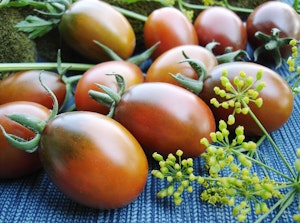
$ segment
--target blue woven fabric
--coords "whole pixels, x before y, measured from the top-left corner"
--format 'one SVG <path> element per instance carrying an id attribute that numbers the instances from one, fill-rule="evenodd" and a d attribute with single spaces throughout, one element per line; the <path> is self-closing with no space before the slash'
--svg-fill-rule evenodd
<path id="1" fill-rule="evenodd" d="M 155 164 L 150 161 L 150 167 L 147 184 L 141 195 L 133 202 L 124 208 L 108 211 L 104 211 L 92 209 L 82 206 L 72 201 L 59 191 L 48 178 L 43 170 L 29 177 L 15 180 L 0 180 L 0 223 L 33 223 L 38 222 L 82 223 L 94 222 L 109 223 L 133 223 L 137 222 L 150 223 L 194 223 L 192 222 L 218 223 L 237 222 L 235 218 L 231 216 L 232 208 L 225 206 L 213 206 L 209 204 L 201 202 L 200 195 L 201 186 L 194 184 L 194 192 L 190 194 L 185 192 L 183 196 L 184 202 L 179 206 L 175 206 L 171 198 L 162 199 L 156 198 L 156 193 L 166 185 L 166 182 L 158 180 L 149 173 Z M 293 164 L 295 157 L 296 148 L 300 148 L 300 97 L 295 97 L 295 105 L 293 113 L 288 122 L 280 129 L 272 133 L 273 138 L 282 150 L 285 157 Z M 270 143 L 266 140 L 260 147 L 260 154 L 265 160 L 270 165 L 286 174 L 288 174 Z M 297 202 L 288 209 L 280 220 L 280 222 L 292 222 L 292 215 L 297 212 Z M 203 164 L 201 158 L 195 159 L 195 168 L 198 173 L 202 171 Z M 277 71 L 284 76 L 288 75 L 285 65 Z M 249 222 L 254 222 L 257 217 L 255 214 L 249 214 Z M 264 222 L 270 222 L 274 215 L 270 215 Z"/>

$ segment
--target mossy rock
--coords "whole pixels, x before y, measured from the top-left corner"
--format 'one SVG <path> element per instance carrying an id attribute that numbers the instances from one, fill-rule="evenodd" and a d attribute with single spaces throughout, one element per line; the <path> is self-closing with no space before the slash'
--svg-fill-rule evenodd
<path id="1" fill-rule="evenodd" d="M 7 7 L 0 10 L 0 37 L 1 41 L 0 46 L 0 63 L 8 63 L 33 62 L 37 60 L 37 54 L 35 42 L 27 37 L 27 34 L 19 31 L 14 27 L 16 24 L 24 19 L 24 15 L 21 14 L 19 9 Z"/>
<path id="2" fill-rule="evenodd" d="M 61 37 L 58 28 L 54 28 L 54 29 L 47 33 L 43 36 L 35 39 L 36 47 L 39 56 L 39 60 L 42 60 L 50 62 L 56 62 L 57 60 L 57 55 L 59 50 L 60 50 L 61 56 L 61 60 L 64 62 L 75 62 L 86 63 L 90 63 L 90 61 L 85 58 L 69 47 Z"/>

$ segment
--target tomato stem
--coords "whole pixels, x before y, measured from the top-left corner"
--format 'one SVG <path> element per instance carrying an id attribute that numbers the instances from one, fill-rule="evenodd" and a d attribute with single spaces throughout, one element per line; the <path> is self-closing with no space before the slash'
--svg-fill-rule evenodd
<path id="1" fill-rule="evenodd" d="M 35 62 L 31 63 L 0 63 L 0 72 L 10 72 L 14 71 L 33 70 L 52 70 L 57 69 L 58 63 L 56 62 Z M 68 68 L 68 70 L 77 71 L 85 71 L 94 66 L 95 64 L 74 63 L 61 63 L 61 66 L 64 68 Z"/>
<path id="2" fill-rule="evenodd" d="M 246 8 L 236 7 L 229 4 L 227 0 L 223 0 L 221 1 L 217 1 L 216 0 L 215 5 L 225 7 L 233 11 L 238 12 L 250 14 L 253 10 L 254 9 Z M 183 7 L 191 9 L 204 10 L 208 8 L 213 7 L 213 6 L 202 5 L 198 4 L 193 4 L 180 0 L 177 1 L 183 6 Z"/>
<path id="3" fill-rule="evenodd" d="M 247 159 L 251 160 L 250 161 L 255 163 L 275 173 L 292 182 L 294 181 L 294 179 L 275 169 L 266 164 L 265 164 L 259 160 L 256 159 L 249 156 L 247 156 Z M 233 150 L 233 154 L 234 152 L 237 156 L 239 155 L 243 155 L 243 153 L 235 150 Z"/>
<path id="4" fill-rule="evenodd" d="M 269 211 L 264 214 L 259 218 L 255 221 L 255 223 L 259 223 L 267 216 L 278 207 L 283 205 L 283 204 L 290 203 L 295 197 L 295 189 L 292 189 L 282 198 L 275 203 L 269 210 Z M 276 222 L 280 216 L 281 216 L 283 212 L 288 206 L 285 206 L 284 204 L 285 207 L 281 209 L 272 222 Z"/>
<path id="5" fill-rule="evenodd" d="M 220 5 L 225 7 L 231 10 L 236 12 L 240 12 L 249 14 L 254 11 L 252 10 L 254 9 L 246 8 L 237 7 L 230 5 L 232 4 L 229 4 L 227 0 L 222 0 L 220 3 Z"/>
<path id="6" fill-rule="evenodd" d="M 249 114 L 256 123 L 260 128 L 262 131 L 266 136 L 272 145 L 273 146 L 280 157 L 289 171 L 293 177 L 294 178 L 296 178 L 296 175 L 287 161 L 281 152 L 279 148 L 270 135 L 261 123 L 257 118 L 250 108 L 249 107 L 243 100 L 242 102 L 244 107 L 248 107 L 249 109 Z"/>
<path id="7" fill-rule="evenodd" d="M 139 20 L 139 21 L 146 22 L 148 17 L 143 15 L 130 10 L 129 10 L 116 6 L 113 5 L 113 7 L 125 16 L 128 17 Z"/>

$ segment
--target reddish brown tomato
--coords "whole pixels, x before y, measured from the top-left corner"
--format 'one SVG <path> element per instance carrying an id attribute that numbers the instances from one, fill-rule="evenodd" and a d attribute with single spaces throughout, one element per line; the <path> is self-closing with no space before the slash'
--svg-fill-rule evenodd
<path id="1" fill-rule="evenodd" d="M 126 18 L 119 12 L 106 2 L 95 0 L 78 0 L 80 1 L 75 1 L 63 15 L 59 26 L 59 30 L 66 43 L 80 54 L 93 61 L 98 62 L 105 61 L 110 59 L 106 53 L 98 46 L 93 41 L 95 40 L 105 45 L 111 49 L 123 59 L 130 57 L 134 50 L 136 42 L 135 41 L 135 34 L 132 27 Z"/>
<path id="2" fill-rule="evenodd" d="M 209 70 L 218 64 L 216 57 L 207 49 L 201 46 L 195 45 L 184 45 L 182 46 L 178 46 L 171 49 L 165 52 L 157 58 L 152 63 L 147 71 L 145 79 L 146 82 L 165 82 L 180 86 L 180 85 L 170 74 L 175 74 L 179 73 L 189 78 L 198 79 L 198 77 L 194 69 L 190 66 L 188 62 L 180 63 L 178 62 L 185 60 L 183 55 L 183 51 L 189 58 L 202 62 L 207 71 Z"/>
<path id="3" fill-rule="evenodd" d="M 6 103 L 14 101 L 30 101 L 38 103 L 43 105 L 48 108 L 52 109 L 53 105 L 53 100 L 47 91 L 44 89 L 39 80 L 39 74 L 43 82 L 47 87 L 51 89 L 54 94 L 55 94 L 60 105 L 62 105 L 65 98 L 66 92 L 66 86 L 63 82 L 60 76 L 56 73 L 48 71 L 32 70 L 30 71 L 22 71 L 14 73 L 10 75 L 6 78 L 0 81 L 0 105 Z"/>
<path id="4" fill-rule="evenodd" d="M 142 148 L 132 134 L 116 121 L 106 116 L 94 112 L 83 111 L 65 112 L 48 122 L 42 134 L 39 152 L 43 166 L 52 181 L 62 192 L 75 201 L 89 207 L 101 209 L 110 209 L 119 208 L 127 205 L 140 195 L 146 183 L 148 172 L 148 161 Z"/>
<path id="5" fill-rule="evenodd" d="M 152 46 L 158 42 L 160 43 L 152 55 L 152 58 L 155 59 L 164 52 L 174 47 L 182 45 L 191 44 L 198 45 L 198 41 L 196 33 L 193 25 L 182 12 L 175 8 L 169 7 L 163 7 L 155 10 L 149 15 L 147 20 L 144 26 L 144 38 L 145 44 L 148 48 Z"/>
<path id="6" fill-rule="evenodd" d="M 281 76 L 274 71 L 264 66 L 250 62 L 233 62 L 219 65 L 212 69 L 204 83 L 203 91 L 199 96 L 210 105 L 210 99 L 216 97 L 219 101 L 223 101 L 222 99 L 216 96 L 213 89 L 216 85 L 223 89 L 225 88 L 221 86 L 220 79 L 223 71 L 227 71 L 229 80 L 233 83 L 233 79 L 242 71 L 255 80 L 257 72 L 260 70 L 264 73 L 261 81 L 265 82 L 265 86 L 259 95 L 263 100 L 263 105 L 259 109 L 255 104 L 250 102 L 249 106 L 258 119 L 266 129 L 269 132 L 276 130 L 282 126 L 289 118 L 293 109 L 293 95 L 289 86 Z M 236 124 L 230 127 L 232 129 L 239 125 L 244 126 L 246 135 L 262 135 L 262 132 L 258 126 L 249 115 L 235 114 Z M 217 121 L 221 119 L 226 121 L 228 119 L 228 115 L 232 114 L 233 110 L 232 109 L 216 108 L 212 105 L 210 106 Z M 253 86 L 256 87 L 257 83 Z"/>
<path id="7" fill-rule="evenodd" d="M 33 173 L 37 171 L 41 168 L 41 163 L 37 152 L 31 153 L 26 152 L 18 149 L 14 147 L 6 140 L 1 131 L 0 132 L 0 178 L 16 178 L 25 176 Z M 5 116 L 17 113 L 27 114 L 42 120 L 46 120 L 50 114 L 49 110 L 45 107 L 39 104 L 31 102 L 21 101 L 12 102 L 0 105 L 0 125 L 5 129 L 7 133 L 15 135 L 26 140 L 28 140 L 34 137 L 35 133 L 29 130 L 23 126 L 13 121 Z"/>
<path id="8" fill-rule="evenodd" d="M 128 129 L 149 153 L 157 152 L 163 155 L 167 155 L 170 153 L 174 153 L 179 149 L 183 150 L 183 155 L 187 157 L 197 157 L 204 151 L 205 147 L 199 143 L 202 137 L 209 137 L 210 133 L 215 131 L 215 121 L 211 111 L 207 105 L 197 96 L 189 91 L 177 86 L 167 83 L 152 82 L 154 83 L 144 83 L 136 85 L 130 88 L 125 92 L 115 110 L 114 118 Z"/>
<path id="9" fill-rule="evenodd" d="M 125 61 L 110 61 L 106 62 L 103 62 L 94 66 L 85 72 L 77 84 L 74 96 L 77 110 L 81 110 L 92 111 L 97 112 L 102 114 L 106 114 L 110 111 L 108 107 L 96 101 L 89 96 L 88 91 L 91 90 L 102 91 L 95 83 L 100 84 L 108 87 L 115 92 L 119 91 L 118 85 L 116 80 L 114 76 L 108 74 L 116 73 L 122 75 L 125 80 L 126 84 L 126 88 L 144 81 L 143 73 L 139 67 L 132 63 Z"/>
<path id="10" fill-rule="evenodd" d="M 219 55 L 224 54 L 227 47 L 230 47 L 233 51 L 246 49 L 247 43 L 247 36 L 246 29 L 242 21 L 239 16 L 232 11 L 228 9 L 223 7 L 216 6 L 207 9 L 201 12 L 196 18 L 194 22 L 194 27 L 196 31 L 200 45 L 205 46 L 209 43 L 214 41 L 219 43 L 213 50 L 214 54 Z"/>
<path id="11" fill-rule="evenodd" d="M 270 35 L 273 28 L 276 28 L 280 30 L 279 37 L 289 37 L 293 38 L 298 39 L 300 38 L 300 22 L 298 13 L 289 5 L 286 3 L 278 1 L 268 1 L 255 8 L 253 12 L 249 16 L 246 24 L 247 30 L 248 40 L 251 46 L 255 49 L 264 43 L 256 37 L 255 34 L 258 31 L 262 32 L 266 34 Z M 283 57 L 289 56 L 291 52 L 289 47 L 282 47 L 281 52 Z"/>

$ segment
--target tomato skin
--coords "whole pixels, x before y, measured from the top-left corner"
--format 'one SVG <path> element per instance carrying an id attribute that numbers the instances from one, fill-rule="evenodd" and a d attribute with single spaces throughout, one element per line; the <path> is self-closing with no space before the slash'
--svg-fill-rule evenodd
<path id="1" fill-rule="evenodd" d="M 30 101 L 38 103 L 43 105 L 52 110 L 53 104 L 53 100 L 48 92 L 44 89 L 39 80 L 39 75 L 41 75 L 41 79 L 46 86 L 51 89 L 56 96 L 58 100 L 59 105 L 62 105 L 65 98 L 66 92 L 66 86 L 63 82 L 60 76 L 56 73 L 48 71 L 34 70 L 27 71 L 23 71 L 17 72 L 12 74 L 0 81 L 0 105 L 3 104 L 14 101 Z"/>
<path id="2" fill-rule="evenodd" d="M 218 42 L 220 45 L 215 46 L 213 49 L 214 54 L 219 55 L 224 54 L 227 47 L 232 47 L 232 51 L 241 50 L 245 50 L 247 45 L 247 34 L 246 29 L 241 18 L 237 14 L 230 10 L 224 7 L 215 6 L 202 11 L 199 13 L 194 22 L 194 27 L 196 31 L 200 46 L 205 46 L 209 43 L 213 41 Z"/>
<path id="3" fill-rule="evenodd" d="M 232 82 L 233 78 L 239 75 L 239 71 L 244 71 L 249 76 L 253 77 L 254 81 L 257 73 L 260 69 L 264 72 L 261 81 L 265 81 L 266 85 L 259 95 L 263 100 L 263 104 L 261 108 L 258 108 L 254 103 L 250 103 L 249 106 L 258 119 L 266 129 L 269 132 L 275 131 L 283 125 L 289 118 L 293 109 L 293 95 L 289 86 L 281 76 L 274 71 L 262 65 L 250 62 L 233 62 L 219 65 L 212 69 L 209 74 L 206 80 L 205 78 L 203 91 L 200 96 L 206 103 L 210 104 L 210 99 L 214 97 L 221 101 L 223 100 L 216 96 L 213 89 L 216 85 L 223 89 L 225 88 L 221 86 L 220 77 L 224 70 L 228 71 L 228 79 Z M 232 129 L 239 125 L 244 126 L 246 135 L 255 136 L 264 134 L 249 115 L 236 114 L 235 117 L 236 121 L 235 125 L 228 127 Z M 232 109 L 216 108 L 211 104 L 210 107 L 214 114 L 216 120 L 227 120 L 229 114 L 232 114 Z"/>
<path id="4" fill-rule="evenodd" d="M 289 5 L 286 3 L 278 1 L 268 1 L 255 8 L 253 12 L 249 16 L 246 22 L 246 26 L 247 30 L 248 40 L 252 48 L 256 49 L 258 47 L 264 42 L 255 37 L 255 32 L 260 31 L 266 34 L 270 35 L 273 28 L 277 28 L 280 30 L 279 37 L 291 37 L 296 39 L 300 39 L 300 22 L 298 13 Z M 286 46 L 281 48 L 281 53 L 284 58 L 291 54 L 290 47 Z"/>
<path id="5" fill-rule="evenodd" d="M 143 146 L 145 150 L 152 153 L 157 152 L 163 155 L 167 155 L 170 153 L 174 153 L 179 149 L 183 150 L 183 155 L 187 157 L 197 157 L 205 150 L 204 146 L 200 144 L 199 140 L 203 137 L 209 137 L 209 134 L 215 130 L 215 120 L 208 106 L 196 95 L 182 88 L 168 83 L 154 82 L 150 83 L 144 83 L 136 85 L 130 88 L 125 92 L 115 110 L 114 118 L 129 130 Z"/>
<path id="6" fill-rule="evenodd" d="M 0 178 L 11 178 L 9 179 L 17 178 L 25 176 L 32 174 L 41 169 L 41 163 L 37 152 L 29 153 L 21 150 L 14 147 L 6 140 L 1 131 L 0 132 Z M 0 105 L 0 125 L 5 129 L 7 133 L 16 135 L 17 136 L 28 140 L 34 137 L 35 133 L 30 130 L 6 117 L 6 115 L 19 113 L 26 114 L 45 120 L 49 117 L 50 111 L 45 107 L 39 104 L 32 102 L 20 101 L 12 102 Z"/>
<path id="7" fill-rule="evenodd" d="M 92 208 L 105 209 L 110 209 L 122 207 L 133 201 L 142 191 L 145 185 L 148 174 L 148 162 L 144 152 L 140 145 L 137 141 L 124 127 L 114 120 L 106 116 L 94 112 L 82 111 L 75 111 L 60 114 L 48 123 L 42 134 L 39 152 L 44 169 L 54 183 L 62 192 L 75 201 Z"/>
<path id="8" fill-rule="evenodd" d="M 109 61 L 107 62 L 103 62 L 94 66 L 85 72 L 77 84 L 74 95 L 75 102 L 77 110 L 94 111 L 102 114 L 106 114 L 109 112 L 109 108 L 91 98 L 88 93 L 89 89 L 90 90 L 102 91 L 95 83 L 103 85 L 108 87 L 115 92 L 120 91 L 115 77 L 111 75 L 106 75 L 114 73 L 122 75 L 125 80 L 126 88 L 127 88 L 135 84 L 142 83 L 144 80 L 143 72 L 138 66 L 132 63 L 125 61 Z"/>
<path id="9" fill-rule="evenodd" d="M 175 74 L 179 73 L 189 78 L 198 79 L 197 75 L 193 68 L 190 66 L 188 62 L 180 63 L 178 62 L 185 60 L 184 56 L 183 56 L 182 52 L 184 52 L 189 58 L 197 60 L 202 62 L 207 70 L 209 70 L 218 64 L 216 57 L 207 49 L 201 46 L 195 45 L 185 45 L 181 46 L 177 46 L 165 52 L 155 59 L 147 71 L 145 79 L 146 82 L 165 82 L 180 86 L 182 85 L 174 79 L 170 74 Z"/>
<path id="10" fill-rule="evenodd" d="M 179 10 L 175 8 L 169 7 L 165 7 L 154 10 L 149 16 L 144 26 L 144 39 L 146 47 L 149 48 L 158 42 L 160 43 L 152 55 L 152 59 L 156 58 L 164 52 L 174 47 L 182 45 L 191 44 L 198 45 L 198 41 L 196 33 L 192 24 L 183 13 Z"/>
<path id="11" fill-rule="evenodd" d="M 87 58 L 95 62 L 102 62 L 110 59 L 102 49 L 93 42 L 95 40 L 105 45 L 111 49 L 122 58 L 126 59 L 132 55 L 136 43 L 135 34 L 132 27 L 126 18 L 109 4 L 108 3 L 96 0 L 81 0 L 74 2 L 64 14 L 59 25 L 59 30 L 62 37 L 68 45 Z"/>

